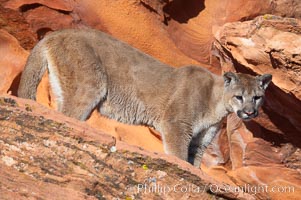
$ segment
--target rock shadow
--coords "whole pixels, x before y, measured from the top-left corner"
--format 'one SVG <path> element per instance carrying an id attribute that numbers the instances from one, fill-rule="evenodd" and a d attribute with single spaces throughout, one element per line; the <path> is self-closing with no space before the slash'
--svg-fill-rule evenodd
<path id="1" fill-rule="evenodd" d="M 187 23 L 189 19 L 193 18 L 199 15 L 200 12 L 205 9 L 205 7 L 204 0 L 173 0 L 165 5 L 163 8 L 164 13 L 167 15 L 165 21 L 166 24 L 172 19 L 180 23 Z"/>

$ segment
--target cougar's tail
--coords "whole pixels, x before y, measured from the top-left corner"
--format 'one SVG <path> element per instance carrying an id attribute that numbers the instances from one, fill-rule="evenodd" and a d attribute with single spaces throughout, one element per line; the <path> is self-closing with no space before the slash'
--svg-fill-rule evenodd
<path id="1" fill-rule="evenodd" d="M 41 42 L 37 45 L 36 45 L 29 56 L 23 72 L 22 73 L 20 82 L 18 90 L 18 96 L 22 98 L 31 99 L 35 100 L 36 98 L 36 94 L 38 85 L 47 67 L 47 62 L 46 55 L 43 55 L 43 51 L 44 53 L 41 43 Z"/>

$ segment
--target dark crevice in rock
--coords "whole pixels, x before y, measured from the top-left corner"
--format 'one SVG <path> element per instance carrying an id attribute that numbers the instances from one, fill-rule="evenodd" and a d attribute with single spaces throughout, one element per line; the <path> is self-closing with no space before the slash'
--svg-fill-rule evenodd
<path id="1" fill-rule="evenodd" d="M 44 5 L 37 3 L 33 3 L 35 4 L 26 4 L 22 5 L 19 9 L 19 11 L 23 13 L 28 11 L 31 10 L 35 9 Z"/>
<path id="2" fill-rule="evenodd" d="M 150 11 L 151 12 L 155 12 L 153 13 L 159 14 L 156 9 L 152 8 L 151 6 L 146 3 L 142 1 L 140 1 L 140 4 Z"/>
<path id="3" fill-rule="evenodd" d="M 24 13 L 30 10 L 33 10 L 39 7 L 40 7 L 44 6 L 50 9 L 55 10 L 60 13 L 66 15 L 68 15 L 72 12 L 70 11 L 58 9 L 55 9 L 44 5 L 37 3 L 33 3 L 35 4 L 25 4 L 23 5 L 19 8 L 20 12 Z"/>
<path id="4" fill-rule="evenodd" d="M 4 7 L 2 2 L 0 2 L 0 29 L 2 29 L 6 31 L 17 39 L 22 47 L 27 50 L 32 49 L 36 42 L 36 38 L 33 37 L 33 33 L 29 25 L 19 11 L 17 11 L 7 8 Z"/>
<path id="5" fill-rule="evenodd" d="M 205 5 L 204 0 L 192 0 L 188 1 L 182 0 L 173 0 L 165 5 L 163 8 L 164 13 L 166 13 L 169 17 L 169 18 L 174 20 L 180 23 L 187 23 L 189 19 L 193 18 L 199 15 L 200 12 L 205 9 Z M 168 20 L 168 18 L 165 19 Z"/>
<path id="6" fill-rule="evenodd" d="M 52 32 L 53 30 L 50 28 L 41 28 L 37 30 L 37 32 L 38 40 L 39 40 L 43 39 L 48 32 Z"/>

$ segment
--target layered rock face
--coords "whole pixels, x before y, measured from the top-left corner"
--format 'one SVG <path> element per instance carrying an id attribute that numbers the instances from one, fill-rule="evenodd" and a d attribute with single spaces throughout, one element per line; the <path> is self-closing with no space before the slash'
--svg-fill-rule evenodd
<path id="1" fill-rule="evenodd" d="M 180 0 L 156 1 L 146 0 L 91 1 L 35 0 L 0 0 L 0 53 L 4 56 L 0 60 L 0 92 L 16 94 L 20 74 L 30 51 L 38 40 L 43 38 L 48 32 L 64 28 L 79 28 L 92 27 L 108 33 L 119 39 L 124 41 L 160 60 L 175 67 L 194 64 L 202 66 L 219 75 L 223 71 L 235 71 L 256 75 L 270 72 L 273 76 L 273 82 L 267 90 L 267 98 L 260 115 L 257 119 L 250 122 L 242 122 L 234 115 L 230 115 L 227 119 L 227 124 L 223 130 L 216 138 L 205 154 L 202 167 L 205 172 L 216 179 L 231 185 L 242 185 L 246 184 L 276 186 L 294 186 L 295 192 L 267 192 L 258 193 L 252 197 L 264 199 L 297 199 L 301 192 L 301 182 L 300 178 L 301 168 L 301 95 L 300 91 L 301 39 L 301 27 L 300 16 L 301 4 L 294 0 L 280 0 L 264 1 L 250 0 L 244 1 L 238 0 L 230 1 L 214 0 L 210 1 L 198 0 L 189 1 Z M 106 133 L 113 135 L 116 139 L 145 148 L 152 151 L 163 151 L 162 144 L 159 134 L 149 128 L 129 126 L 103 118 L 95 111 L 87 122 L 92 126 Z M 38 88 L 37 101 L 49 107 L 55 107 L 53 101 L 46 74 Z"/>
<path id="2" fill-rule="evenodd" d="M 240 184 L 254 182 L 259 184 L 259 180 L 267 184 L 274 185 L 281 184 L 289 182 L 300 186 L 300 147 L 301 142 L 300 138 L 301 106 L 300 86 L 301 52 L 301 21 L 294 18 L 284 18 L 273 15 L 266 14 L 249 21 L 224 24 L 215 34 L 214 50 L 216 55 L 220 57 L 222 68 L 226 71 L 230 70 L 257 75 L 258 74 L 269 73 L 273 75 L 273 85 L 270 86 L 266 94 L 266 101 L 263 107 L 261 116 L 250 122 L 240 123 L 233 114 L 228 118 L 227 129 L 228 139 L 230 143 L 229 153 L 231 162 L 231 172 L 227 172 L 229 176 Z M 280 196 L 273 194 L 269 194 L 274 198 L 285 198 L 285 196 Z"/>

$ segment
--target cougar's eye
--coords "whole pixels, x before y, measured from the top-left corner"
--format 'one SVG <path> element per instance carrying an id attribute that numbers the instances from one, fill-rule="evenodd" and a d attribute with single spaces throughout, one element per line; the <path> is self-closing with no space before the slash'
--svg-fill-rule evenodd
<path id="1" fill-rule="evenodd" d="M 261 96 L 255 96 L 252 98 L 256 101 L 261 99 L 263 97 Z"/>
<path id="2" fill-rule="evenodd" d="M 243 99 L 243 97 L 238 95 L 234 97 L 236 98 L 236 99 L 240 101 L 244 100 Z"/>

